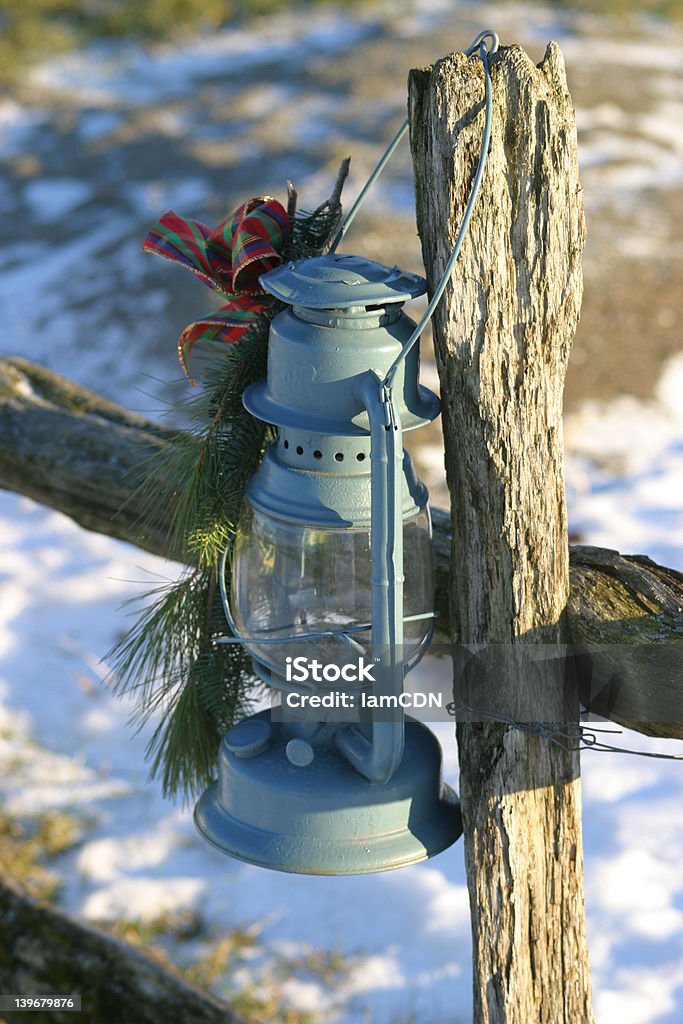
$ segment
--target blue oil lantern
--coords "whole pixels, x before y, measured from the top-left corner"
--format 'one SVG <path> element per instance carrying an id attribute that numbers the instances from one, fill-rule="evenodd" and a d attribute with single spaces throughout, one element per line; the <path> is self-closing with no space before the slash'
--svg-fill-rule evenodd
<path id="1" fill-rule="evenodd" d="M 491 108 L 488 54 L 497 48 L 497 38 L 487 31 L 469 49 L 478 51 L 486 71 L 486 123 L 481 155 L 467 213 L 443 279 L 418 326 L 403 312 L 403 303 L 427 291 L 423 277 L 338 251 L 282 265 L 260 278 L 262 287 L 288 305 L 271 323 L 267 378 L 246 389 L 243 402 L 250 413 L 275 427 L 277 434 L 249 485 L 231 561 L 231 593 L 227 592 L 224 563 L 220 575 L 225 609 L 233 635 L 251 654 L 255 672 L 281 695 L 279 709 L 260 712 L 231 727 L 220 745 L 218 779 L 201 797 L 194 813 L 198 829 L 213 846 L 236 858 L 278 870 L 318 874 L 366 873 L 412 864 L 442 851 L 458 838 L 462 830 L 457 796 L 441 779 L 441 749 L 432 731 L 403 713 L 404 676 L 423 655 L 433 632 L 431 531 L 426 490 L 403 447 L 402 433 L 432 421 L 439 413 L 438 397 L 420 385 L 418 340 L 450 277 L 479 185 L 490 133 Z M 372 183 L 405 130 L 404 126 L 379 164 Z M 339 243 L 365 193 L 365 189 L 337 238 Z"/>

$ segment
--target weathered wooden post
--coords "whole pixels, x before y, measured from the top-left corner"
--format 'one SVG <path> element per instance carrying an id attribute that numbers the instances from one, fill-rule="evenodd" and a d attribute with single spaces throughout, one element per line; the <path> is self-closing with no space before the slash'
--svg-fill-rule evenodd
<path id="1" fill-rule="evenodd" d="M 531 673 L 521 652 L 527 643 L 560 644 L 565 637 L 569 577 L 568 542 L 562 461 L 562 399 L 565 371 L 582 298 L 581 255 L 585 236 L 581 187 L 578 180 L 575 123 L 560 50 L 552 43 L 538 68 L 518 46 L 502 48 L 492 59 L 493 121 L 491 145 L 482 188 L 456 272 L 435 317 L 435 344 L 442 391 L 447 475 L 451 494 L 453 537 L 451 588 L 452 640 L 457 644 L 496 645 L 498 673 L 486 681 L 485 703 L 491 711 L 528 720 L 529 707 L 545 722 L 565 722 L 571 713 L 558 661 L 538 662 Z M 474 1019 L 477 1024 L 578 1024 L 592 1020 L 584 912 L 579 754 L 511 726 L 487 720 L 459 722 L 460 783 L 474 948 Z M 479 57 L 456 54 L 410 76 L 410 114 L 420 236 L 430 285 L 438 281 L 465 209 L 478 154 L 483 124 L 484 73 Z"/>

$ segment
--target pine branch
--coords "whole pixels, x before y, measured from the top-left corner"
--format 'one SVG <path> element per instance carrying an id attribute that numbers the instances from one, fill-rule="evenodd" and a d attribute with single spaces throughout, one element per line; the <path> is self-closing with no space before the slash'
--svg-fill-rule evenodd
<path id="1" fill-rule="evenodd" d="M 241 402 L 245 388 L 266 375 L 269 322 L 284 306 L 272 298 L 244 336 L 234 344 L 213 346 L 218 358 L 207 369 L 202 386 L 186 401 L 185 412 L 193 427 L 171 439 L 161 456 L 151 456 L 142 486 L 134 497 L 142 509 L 142 530 L 148 530 L 159 521 L 159 509 L 173 508 L 168 546 L 196 566 L 173 584 L 144 596 L 152 602 L 142 611 L 136 624 L 109 654 L 115 691 L 135 694 L 134 720 L 141 728 L 154 714 L 163 713 L 147 747 L 152 776 L 160 776 L 165 795 L 182 794 L 186 799 L 209 783 L 214 774 L 220 737 L 231 724 L 248 713 L 257 684 L 249 658 L 241 645 L 216 643 L 218 637 L 228 632 L 215 569 L 224 550 L 233 544 L 248 479 L 256 472 L 273 429 L 249 415 Z M 348 171 L 349 160 L 343 162 L 330 198 L 310 213 L 296 211 L 297 193 L 291 183 L 288 188 L 291 235 L 284 254 L 286 259 L 314 257 L 325 251 L 334 239 L 341 216 L 341 193 Z"/>

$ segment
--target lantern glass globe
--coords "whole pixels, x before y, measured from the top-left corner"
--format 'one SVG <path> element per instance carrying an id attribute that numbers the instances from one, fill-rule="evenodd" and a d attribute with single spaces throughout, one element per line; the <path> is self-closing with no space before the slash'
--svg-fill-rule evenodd
<path id="1" fill-rule="evenodd" d="M 285 676 L 286 658 L 303 656 L 327 664 L 343 664 L 356 655 L 340 636 L 297 642 L 295 637 L 371 623 L 370 526 L 330 528 L 289 522 L 257 509 L 246 501 L 235 541 L 232 567 L 231 602 L 237 634 L 257 640 L 244 644 L 251 655 L 278 676 Z M 433 609 L 433 563 L 429 509 L 425 507 L 404 521 L 404 616 L 428 615 Z M 404 622 L 404 660 L 409 663 L 430 634 L 431 618 Z M 349 634 L 366 649 L 372 640 L 369 628 Z M 292 643 L 257 642 L 289 637 L 295 638 Z"/>

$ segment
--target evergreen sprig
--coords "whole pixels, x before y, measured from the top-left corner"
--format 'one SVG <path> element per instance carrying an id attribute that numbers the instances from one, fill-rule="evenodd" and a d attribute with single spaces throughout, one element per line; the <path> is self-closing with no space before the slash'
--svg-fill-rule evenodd
<path id="1" fill-rule="evenodd" d="M 271 319 L 284 306 L 273 298 L 245 335 L 236 344 L 214 346 L 219 354 L 207 370 L 202 384 L 186 402 L 185 411 L 192 427 L 179 433 L 148 466 L 140 493 L 142 529 L 157 525 L 161 508 L 173 507 L 168 547 L 190 566 L 176 582 L 153 589 L 139 599 L 143 606 L 134 626 L 108 654 L 115 692 L 132 694 L 137 705 L 131 719 L 141 728 L 152 716 L 161 715 L 146 749 L 152 776 L 161 778 L 164 794 L 189 799 L 213 779 L 221 734 L 249 712 L 260 685 L 253 674 L 249 657 L 240 644 L 218 643 L 216 639 L 229 632 L 221 601 L 217 566 L 224 549 L 232 547 L 248 480 L 257 469 L 273 429 L 252 417 L 244 408 L 241 396 L 248 385 L 266 376 L 268 335 Z M 287 259 L 312 257 L 326 251 L 338 227 L 341 214 L 340 195 L 349 164 L 345 160 L 330 200 L 311 212 L 295 213 L 296 193 L 290 185 L 290 240 L 283 255 Z"/>

